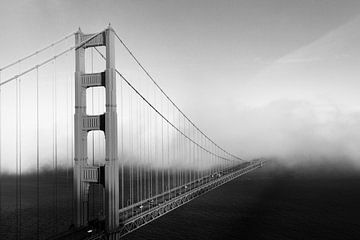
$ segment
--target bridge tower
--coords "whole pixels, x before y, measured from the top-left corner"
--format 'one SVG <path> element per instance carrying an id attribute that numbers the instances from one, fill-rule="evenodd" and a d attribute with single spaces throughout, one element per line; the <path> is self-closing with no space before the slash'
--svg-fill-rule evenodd
<path id="1" fill-rule="evenodd" d="M 102 184 L 105 189 L 105 227 L 107 232 L 111 232 L 119 226 L 119 173 L 118 160 L 116 95 L 115 49 L 114 35 L 114 31 L 110 26 L 96 37 L 92 34 L 83 34 L 80 29 L 75 36 L 76 47 L 83 43 L 85 43 L 81 46 L 76 48 L 75 53 L 75 108 L 74 125 L 75 145 L 74 186 L 75 226 L 79 227 L 88 225 L 89 218 L 88 213 L 88 193 L 90 184 Z M 90 131 L 95 131 L 98 130 L 103 131 L 105 136 L 105 166 L 93 166 L 88 162 L 87 149 L 87 136 Z M 104 113 L 99 115 L 86 115 L 86 89 L 92 87 L 105 87 L 106 97 L 106 109 Z M 98 46 L 105 46 L 106 50 L 106 68 L 104 72 L 96 73 L 85 73 L 85 49 Z M 117 237 L 113 236 L 109 239 Z"/>

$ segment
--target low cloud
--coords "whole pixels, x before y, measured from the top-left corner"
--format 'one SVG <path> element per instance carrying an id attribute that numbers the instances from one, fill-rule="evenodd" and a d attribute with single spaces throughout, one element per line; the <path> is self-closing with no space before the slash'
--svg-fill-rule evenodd
<path id="1" fill-rule="evenodd" d="M 221 139 L 221 136 L 231 136 L 221 141 L 226 145 L 230 146 L 231 150 L 244 157 L 249 159 L 258 157 L 275 158 L 286 164 L 292 164 L 305 161 L 311 162 L 324 161 L 351 161 L 360 166 L 360 150 L 357 145 L 360 141 L 360 112 L 356 112 L 344 111 L 336 106 L 328 105 L 316 105 L 306 101 L 290 100 L 276 100 L 266 105 L 257 107 L 233 106 L 233 112 L 225 111 L 218 114 L 222 119 L 215 118 L 214 126 L 218 122 L 222 122 L 231 127 L 225 128 L 218 127 L 214 134 Z"/>

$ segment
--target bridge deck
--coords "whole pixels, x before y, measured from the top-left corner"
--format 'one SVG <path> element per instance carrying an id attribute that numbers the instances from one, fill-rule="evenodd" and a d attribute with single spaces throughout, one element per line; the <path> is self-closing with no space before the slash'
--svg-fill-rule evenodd
<path id="1" fill-rule="evenodd" d="M 252 162 L 250 163 L 245 163 L 234 168 L 230 168 L 220 172 L 209 175 L 197 180 L 175 188 L 168 191 L 119 210 L 120 220 L 120 227 L 112 234 L 117 234 L 118 237 L 124 236 L 154 220 L 170 212 L 205 193 L 214 189 L 236 178 L 262 166 L 262 162 Z M 75 240 L 82 239 L 92 240 L 99 239 L 105 239 L 106 235 L 102 228 L 104 223 L 98 222 L 93 222 L 92 226 L 66 233 L 56 238 L 60 240 L 65 239 L 71 239 Z"/>

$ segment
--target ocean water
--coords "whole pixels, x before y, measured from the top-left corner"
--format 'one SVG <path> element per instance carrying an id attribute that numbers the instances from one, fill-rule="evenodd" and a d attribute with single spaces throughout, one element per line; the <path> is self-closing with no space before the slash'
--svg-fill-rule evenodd
<path id="1" fill-rule="evenodd" d="M 1 176 L 1 192 L 0 239 L 38 239 L 38 234 L 40 239 L 47 239 L 60 233 L 68 230 L 72 222 L 72 183 L 71 172 L 59 171 L 56 177 L 52 172 L 43 172 L 39 177 L 39 192 L 37 192 L 37 179 L 35 174 L 23 174 L 21 181 L 21 189 L 15 185 L 17 180 L 14 175 Z M 16 205 L 21 205 L 21 209 L 17 211 Z M 39 203 L 37 201 L 37 194 L 39 194 Z M 39 208 L 36 207 L 39 204 Z"/>
<path id="2" fill-rule="evenodd" d="M 124 239 L 130 240 L 147 239 L 198 240 L 225 239 L 317 239 L 360 239 L 360 172 L 351 165 L 346 165 L 322 163 L 315 165 L 299 165 L 292 168 L 285 167 L 273 162 L 247 175 L 241 177 L 200 197 L 155 221 L 128 235 Z"/>
<path id="3" fill-rule="evenodd" d="M 214 239 L 352 239 L 360 239 L 360 171 L 350 164 L 329 163 L 307 164 L 291 167 L 285 167 L 275 162 L 271 162 L 251 173 L 240 177 L 202 196 L 145 226 L 123 238 L 128 240 L 143 239 L 191 239 L 209 240 Z M 20 218 L 15 214 L 16 204 L 16 179 L 12 176 L 2 176 L 1 212 L 0 221 L 0 239 L 37 239 L 37 231 L 40 235 L 40 239 L 45 239 L 67 230 L 72 222 L 72 184 L 71 172 L 60 171 L 55 178 L 53 173 L 45 173 L 40 176 L 40 207 L 38 213 L 36 208 L 37 200 L 36 176 L 23 176 L 22 183 L 21 207 Z M 37 213 L 41 219 L 37 230 Z M 17 233 L 20 227 L 21 233 Z"/>

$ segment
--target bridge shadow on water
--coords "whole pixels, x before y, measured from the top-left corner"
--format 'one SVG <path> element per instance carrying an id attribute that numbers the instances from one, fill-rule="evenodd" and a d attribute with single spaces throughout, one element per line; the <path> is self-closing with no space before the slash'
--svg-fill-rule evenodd
<path id="1" fill-rule="evenodd" d="M 360 211 L 358 204 L 360 200 L 360 171 L 353 169 L 351 165 L 329 164 L 319 164 L 315 166 L 300 165 L 293 168 L 288 168 L 273 162 L 268 164 L 264 167 L 224 185 L 220 188 L 216 189 L 135 232 L 123 238 L 128 240 L 137 239 L 252 239 L 360 239 L 360 225 L 358 218 Z"/>

